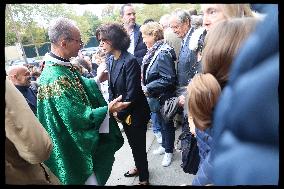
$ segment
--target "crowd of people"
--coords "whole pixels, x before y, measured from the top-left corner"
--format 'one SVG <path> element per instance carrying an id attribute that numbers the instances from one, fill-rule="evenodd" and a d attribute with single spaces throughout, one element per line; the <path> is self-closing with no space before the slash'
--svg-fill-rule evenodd
<path id="1" fill-rule="evenodd" d="M 48 34 L 51 44 L 51 51 L 45 55 L 41 69 L 33 75 L 26 66 L 11 66 L 6 70 L 5 117 L 5 175 L 7 184 L 46 184 L 105 185 L 110 175 L 115 158 L 114 154 L 122 147 L 124 140 L 121 133 L 123 128 L 132 151 L 135 165 L 124 174 L 125 177 L 139 176 L 139 185 L 149 185 L 151 174 L 148 169 L 146 146 L 147 125 L 151 119 L 153 133 L 160 146 L 152 152 L 157 155 L 164 155 L 161 166 L 167 167 L 171 165 L 175 152 L 174 147 L 176 127 L 181 126 L 182 132 L 189 131 L 197 139 L 200 161 L 192 185 L 277 185 L 279 181 L 279 104 L 278 100 L 279 58 L 278 7 L 272 4 L 263 5 L 235 4 L 201 4 L 201 15 L 195 10 L 176 9 L 160 18 L 159 22 L 149 18 L 141 26 L 136 23 L 136 14 L 134 6 L 130 4 L 124 4 L 120 11 L 122 23 L 111 23 L 100 25 L 96 31 L 96 37 L 99 42 L 99 50 L 90 57 L 82 54 L 80 50 L 83 46 L 80 31 L 75 22 L 66 18 L 59 18 L 50 23 Z M 163 112 L 164 108 L 175 109 L 173 116 L 165 116 Z M 17 112 L 26 114 L 23 120 Z M 164 105 L 171 100 L 171 106 Z"/>

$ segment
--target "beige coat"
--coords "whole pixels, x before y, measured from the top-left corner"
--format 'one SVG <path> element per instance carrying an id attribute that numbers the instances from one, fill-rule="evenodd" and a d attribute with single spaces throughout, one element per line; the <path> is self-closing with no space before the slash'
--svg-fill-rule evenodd
<path id="1" fill-rule="evenodd" d="M 6 184 L 60 184 L 59 180 L 56 177 L 42 162 L 48 159 L 52 149 L 52 143 L 48 134 L 31 110 L 22 94 L 15 87 L 10 80 L 6 76 L 5 106 L 5 133 L 6 137 L 5 142 L 5 180 Z"/>

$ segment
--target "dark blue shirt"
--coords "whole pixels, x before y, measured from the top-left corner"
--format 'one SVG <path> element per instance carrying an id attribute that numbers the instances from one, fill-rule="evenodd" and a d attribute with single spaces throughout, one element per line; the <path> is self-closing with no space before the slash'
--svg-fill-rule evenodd
<path id="1" fill-rule="evenodd" d="M 37 99 L 36 95 L 32 89 L 30 88 L 32 87 L 26 86 L 21 86 L 15 85 L 15 86 L 23 95 L 25 97 L 28 104 L 35 115 L 37 114 Z"/>

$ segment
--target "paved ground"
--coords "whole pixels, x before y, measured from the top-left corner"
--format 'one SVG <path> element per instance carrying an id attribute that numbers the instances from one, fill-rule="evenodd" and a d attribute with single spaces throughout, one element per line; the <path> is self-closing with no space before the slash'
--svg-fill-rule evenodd
<path id="1" fill-rule="evenodd" d="M 163 167 L 161 164 L 163 155 L 156 155 L 152 154 L 153 150 L 158 149 L 159 145 L 156 140 L 151 129 L 152 128 L 148 128 L 146 136 L 146 141 L 149 171 L 150 176 L 149 181 L 151 185 L 166 185 L 171 186 L 190 185 L 195 175 L 184 173 L 180 166 L 181 162 L 181 156 L 179 152 L 174 151 L 173 161 L 169 167 Z M 111 175 L 106 184 L 106 186 L 127 185 L 137 185 L 139 181 L 139 177 L 133 177 L 127 178 L 122 175 L 134 166 L 134 162 L 131 150 L 124 132 L 122 132 L 123 136 L 125 140 L 123 147 L 118 151 L 117 151 L 115 155 L 116 159 L 113 166 Z M 181 131 L 181 127 L 176 130 L 176 140 L 179 135 Z"/>

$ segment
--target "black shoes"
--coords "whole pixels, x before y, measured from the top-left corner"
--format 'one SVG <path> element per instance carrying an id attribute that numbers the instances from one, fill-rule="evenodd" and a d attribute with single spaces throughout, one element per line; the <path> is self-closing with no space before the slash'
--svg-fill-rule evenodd
<path id="1" fill-rule="evenodd" d="M 137 169 L 133 169 L 133 173 L 129 173 L 129 171 L 128 171 L 123 175 L 126 177 L 131 177 L 138 176 L 138 172 Z"/>

